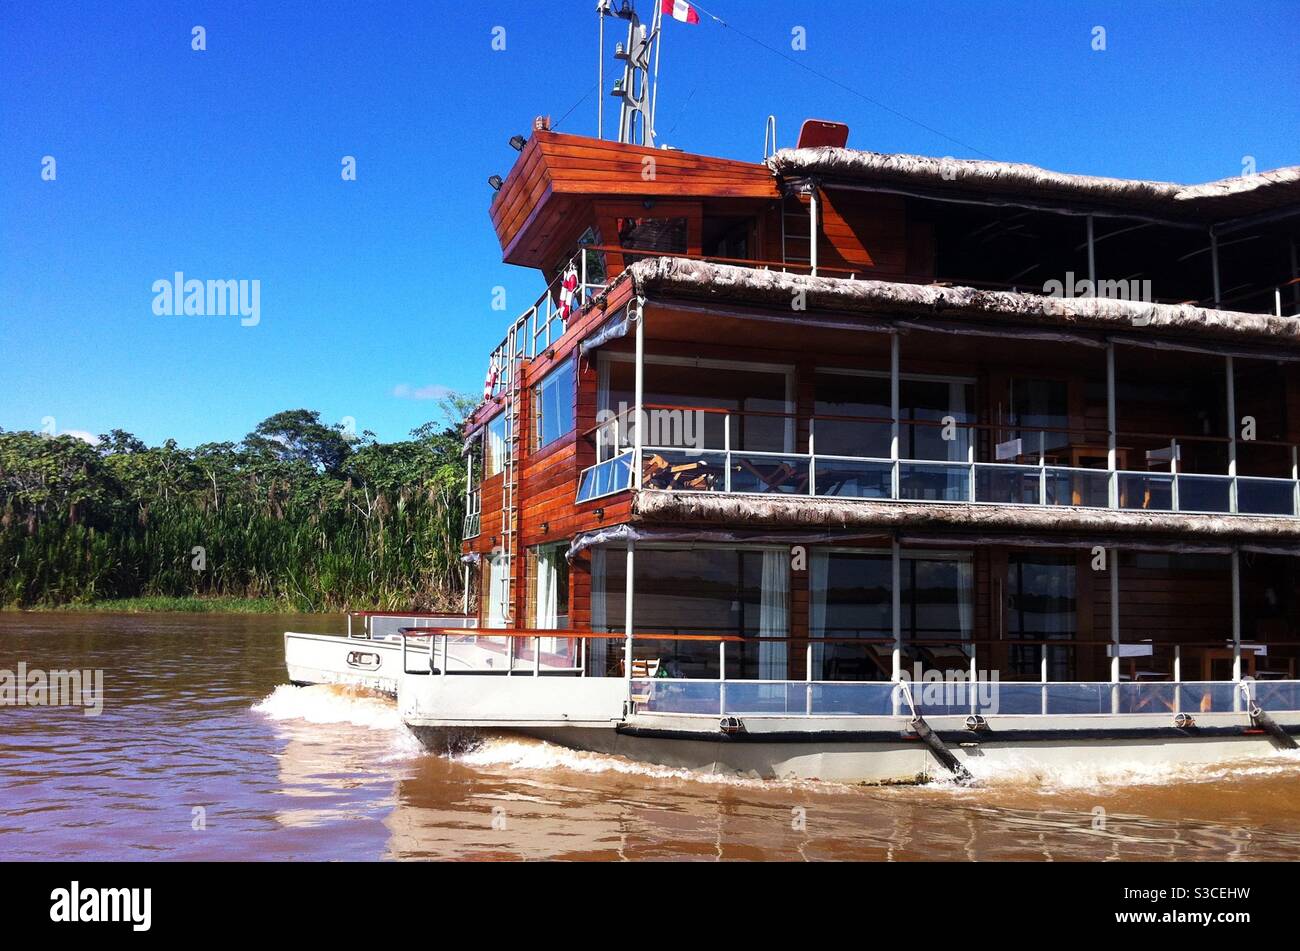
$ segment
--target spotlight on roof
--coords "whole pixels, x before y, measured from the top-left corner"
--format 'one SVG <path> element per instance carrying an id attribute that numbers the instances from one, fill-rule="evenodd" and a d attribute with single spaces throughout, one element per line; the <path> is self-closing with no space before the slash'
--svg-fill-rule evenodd
<path id="1" fill-rule="evenodd" d="M 493 175 L 488 180 L 489 185 L 495 190 L 499 191 L 503 184 L 502 178 L 498 175 Z"/>
<path id="2" fill-rule="evenodd" d="M 526 144 L 526 139 L 520 135 L 514 135 L 509 140 L 509 145 L 516 150 L 522 152 Z"/>

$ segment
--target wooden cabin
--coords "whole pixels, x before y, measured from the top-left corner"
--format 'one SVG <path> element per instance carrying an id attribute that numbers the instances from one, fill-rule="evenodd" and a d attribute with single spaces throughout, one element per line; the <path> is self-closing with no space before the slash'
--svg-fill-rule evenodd
<path id="1" fill-rule="evenodd" d="M 483 627 L 558 632 L 541 651 L 580 651 L 587 674 L 676 676 L 739 680 L 885 681 L 917 670 L 996 672 L 1004 680 L 1053 681 L 1295 679 L 1300 658 L 1300 168 L 1193 186 L 1061 174 L 1027 166 L 821 148 L 784 149 L 760 164 L 557 133 L 540 124 L 492 201 L 490 214 L 507 263 L 539 269 L 548 288 L 490 356 L 484 401 L 467 423 L 469 509 L 463 546 Z M 564 641 L 563 632 L 636 632 L 636 641 L 604 640 Z"/>

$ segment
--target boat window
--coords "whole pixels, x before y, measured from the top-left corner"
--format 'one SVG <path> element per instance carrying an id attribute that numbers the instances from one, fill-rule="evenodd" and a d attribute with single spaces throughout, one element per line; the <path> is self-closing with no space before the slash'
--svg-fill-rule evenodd
<path id="1" fill-rule="evenodd" d="M 888 459 L 890 454 L 891 418 L 890 382 L 887 373 L 846 373 L 827 370 L 815 374 L 815 447 L 818 454 Z M 900 459 L 967 462 L 972 430 L 966 425 L 977 421 L 975 384 L 968 379 L 903 375 L 899 384 Z M 948 430 L 942 422 L 949 416 L 958 426 Z"/>
<path id="2" fill-rule="evenodd" d="M 481 589 L 488 593 L 484 607 L 484 626 L 491 628 L 503 628 L 507 626 L 507 603 L 509 595 L 508 573 L 510 561 L 504 554 L 495 554 L 484 559 L 483 563 L 486 582 Z"/>
<path id="3" fill-rule="evenodd" d="M 485 479 L 499 474 L 504 467 L 505 454 L 508 450 L 508 435 L 509 423 L 507 414 L 503 412 L 489 422 L 486 429 L 485 462 L 483 473 Z"/>
<path id="4" fill-rule="evenodd" d="M 826 643 L 813 643 L 813 679 L 834 680 L 889 680 L 892 674 L 892 556 L 889 552 L 814 550 L 810 562 L 809 635 Z M 970 555 L 959 553 L 903 552 L 900 568 L 900 619 L 903 670 L 910 676 L 917 662 L 923 671 L 969 670 L 969 643 L 973 635 L 974 581 Z"/>
<path id="5" fill-rule="evenodd" d="M 1070 445 L 1070 434 L 1060 431 L 1069 428 L 1068 384 L 1061 380 L 1016 378 L 1010 382 L 1010 424 L 1016 429 L 1012 437 L 1021 439 L 1022 456 L 1036 457 L 1041 446 L 1049 453 L 1062 450 Z"/>
<path id="6" fill-rule="evenodd" d="M 646 358 L 642 375 L 645 406 L 673 407 L 648 414 L 643 440 L 644 445 L 719 450 L 726 447 L 727 414 L 707 410 L 727 410 L 730 414 L 730 448 L 756 452 L 789 452 L 794 450 L 794 430 L 790 398 L 790 374 L 785 368 L 751 368 L 741 365 Z M 610 360 L 605 408 L 614 414 L 635 404 L 635 365 L 629 360 Z"/>
<path id="7" fill-rule="evenodd" d="M 750 232 L 752 225 L 752 219 L 745 217 L 718 217 L 706 216 L 703 220 L 703 229 L 702 250 L 705 257 L 732 260 L 750 260 Z"/>
<path id="8" fill-rule="evenodd" d="M 635 554 L 634 626 L 640 638 L 635 643 L 635 659 L 653 661 L 664 677 L 717 678 L 720 666 L 719 641 L 705 639 L 657 640 L 644 634 L 687 635 L 734 635 L 746 640 L 726 643 L 728 679 L 787 679 L 788 637 L 789 549 L 743 549 L 701 546 L 684 548 L 637 547 Z M 602 578 L 593 579 L 600 594 L 600 611 L 593 610 L 593 629 L 623 630 L 626 552 L 611 548 L 603 558 Z M 607 623 L 597 628 L 598 612 Z"/>
<path id="9" fill-rule="evenodd" d="M 624 249 L 650 251 L 662 254 L 685 254 L 688 249 L 688 229 L 686 217 L 620 217 L 617 222 L 620 247 Z M 651 255 L 626 254 L 624 258 L 626 266 Z"/>
<path id="10" fill-rule="evenodd" d="M 574 369 L 574 361 L 569 359 L 546 376 L 535 388 L 534 423 L 534 449 L 544 448 L 573 430 L 575 425 L 574 414 L 576 395 Z"/>
<path id="11" fill-rule="evenodd" d="M 1071 555 L 1056 556 L 1018 553 L 1008 557 L 1007 602 L 1007 630 L 1009 638 L 1032 641 L 1071 640 L 1075 639 L 1077 622 L 1076 559 Z M 1005 675 L 1014 680 L 1037 680 L 1041 678 L 1043 654 L 1047 651 L 1047 672 L 1049 681 L 1075 680 L 1075 661 L 1073 648 L 1065 646 L 1030 644 L 1010 646 L 1008 659 L 1009 668 Z"/>

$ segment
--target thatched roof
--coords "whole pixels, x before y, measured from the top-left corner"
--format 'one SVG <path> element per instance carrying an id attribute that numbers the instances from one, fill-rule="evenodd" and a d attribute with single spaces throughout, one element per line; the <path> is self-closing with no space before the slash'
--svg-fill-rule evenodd
<path id="1" fill-rule="evenodd" d="M 680 297 L 733 305 L 752 304 L 789 310 L 795 293 L 803 292 L 806 310 L 879 315 L 895 318 L 920 317 L 972 322 L 1017 324 L 1059 330 L 1123 331 L 1210 339 L 1242 345 L 1263 344 L 1273 348 L 1300 349 L 1300 319 L 1270 315 L 1095 297 L 1065 298 L 963 287 L 897 283 L 883 281 L 820 277 L 677 258 L 656 258 L 640 260 L 627 269 L 639 293 L 651 299 L 657 296 Z"/>
<path id="2" fill-rule="evenodd" d="M 811 177 L 884 189 L 922 189 L 930 192 L 987 196 L 1066 205 L 1074 204 L 1173 220 L 1222 221 L 1300 204 L 1300 165 L 1195 185 L 1070 174 L 1047 170 L 1029 164 L 883 153 L 826 147 L 780 150 L 766 161 L 776 175 L 787 178 Z"/>
<path id="3" fill-rule="evenodd" d="M 1237 515 L 1189 515 L 1143 511 L 950 503 L 946 504 L 781 496 L 727 495 L 719 493 L 640 490 L 633 495 L 632 522 L 687 523 L 698 528 L 718 524 L 748 530 L 762 528 L 961 532 L 986 536 L 1035 532 L 1118 536 L 1136 538 L 1177 538 L 1187 542 L 1236 540 L 1291 545 L 1300 544 L 1300 527 L 1294 519 Z"/>

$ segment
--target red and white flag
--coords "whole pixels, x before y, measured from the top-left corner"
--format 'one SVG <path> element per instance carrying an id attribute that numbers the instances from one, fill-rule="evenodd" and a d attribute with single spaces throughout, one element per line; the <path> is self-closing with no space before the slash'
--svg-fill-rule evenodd
<path id="1" fill-rule="evenodd" d="M 678 21 L 690 24 L 698 24 L 700 20 L 697 10 L 685 0 L 661 0 L 661 10 L 663 14 L 669 15 Z"/>

